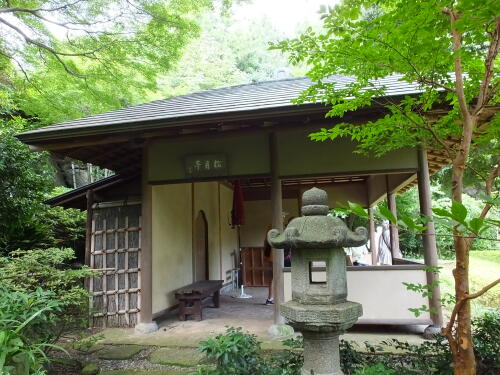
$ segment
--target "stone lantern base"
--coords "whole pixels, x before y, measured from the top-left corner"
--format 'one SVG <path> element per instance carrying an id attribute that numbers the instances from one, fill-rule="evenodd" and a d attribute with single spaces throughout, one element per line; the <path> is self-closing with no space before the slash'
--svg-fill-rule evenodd
<path id="1" fill-rule="evenodd" d="M 304 343 L 304 363 L 301 372 L 302 375 L 311 375 L 313 369 L 314 371 L 314 375 L 343 375 L 340 365 L 339 338 L 339 332 L 324 332 L 304 331 L 302 332 Z"/>
<path id="2" fill-rule="evenodd" d="M 305 305 L 292 300 L 282 305 L 282 315 L 288 320 L 290 325 L 302 333 L 304 341 L 304 363 L 302 371 L 302 375 L 311 375 L 311 370 L 314 370 L 314 375 L 342 375 L 340 364 L 339 341 L 339 335 L 352 326 L 362 314 L 362 306 L 358 303 L 348 301 L 336 304 L 326 305 Z"/>

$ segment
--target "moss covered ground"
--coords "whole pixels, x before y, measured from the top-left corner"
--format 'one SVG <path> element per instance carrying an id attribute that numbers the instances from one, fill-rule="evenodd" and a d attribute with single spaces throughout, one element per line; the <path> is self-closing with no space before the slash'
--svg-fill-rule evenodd
<path id="1" fill-rule="evenodd" d="M 194 349 L 186 348 L 164 347 L 165 348 L 160 348 L 151 353 L 149 357 L 149 361 L 156 364 L 176 366 L 185 367 L 195 367 L 201 362 L 204 357 L 202 353 Z"/>

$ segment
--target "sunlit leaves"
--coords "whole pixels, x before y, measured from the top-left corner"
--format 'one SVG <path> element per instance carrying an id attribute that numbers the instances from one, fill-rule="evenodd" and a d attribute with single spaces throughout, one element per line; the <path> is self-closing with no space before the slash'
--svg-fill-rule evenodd
<path id="1" fill-rule="evenodd" d="M 462 233 L 468 232 L 479 236 L 493 227 L 500 227 L 500 221 L 493 219 L 484 219 L 480 217 L 473 217 L 468 219 L 469 213 L 468 209 L 461 203 L 454 201 L 452 203 L 451 209 L 439 208 L 434 208 L 433 211 L 436 216 L 449 221 L 450 226 L 454 226 L 456 230 Z"/>
<path id="2" fill-rule="evenodd" d="M 424 142 L 437 148 L 443 147 L 438 140 L 460 135 L 459 114 L 456 98 L 454 75 L 454 54 L 451 47 L 450 20 L 442 10 L 450 5 L 448 1 L 388 0 L 379 1 L 365 0 L 345 0 L 332 8 L 323 7 L 321 13 L 324 18 L 324 32 L 308 30 L 298 38 L 275 44 L 274 47 L 287 53 L 291 63 L 306 61 L 311 67 L 308 76 L 316 83 L 301 95 L 297 102 L 319 102 L 332 106 L 328 116 L 342 118 L 347 113 L 364 107 L 378 105 L 386 109 L 386 115 L 361 125 L 341 122 L 330 129 L 326 128 L 312 134 L 311 139 L 320 141 L 347 137 L 359 143 L 357 152 L 381 155 L 395 149 L 414 146 Z M 492 25 L 498 14 L 498 6 L 491 2 L 469 1 L 462 0 L 453 4 L 461 12 L 457 27 L 464 32 L 461 54 L 465 77 L 466 99 L 471 102 L 478 94 L 484 67 L 484 60 Z M 382 98 L 385 94 L 371 88 L 370 83 L 392 74 L 399 74 L 401 81 L 418 83 L 421 93 L 408 98 Z M 445 102 L 451 105 L 451 110 L 439 118 L 429 118 L 425 112 L 441 106 Z M 336 74 L 351 77 L 352 82 L 344 88 L 334 84 Z M 497 95 L 493 93 L 492 102 Z"/>
<path id="3" fill-rule="evenodd" d="M 38 116 L 50 123 L 106 111 L 143 101 L 149 93 L 156 90 L 158 75 L 169 71 L 179 59 L 188 41 L 198 35 L 197 14 L 211 4 L 211 0 L 177 0 L 173 1 L 153 0 L 91 0 L 87 1 L 31 0 L 16 1 L 16 6 L 29 9 L 54 9 L 35 13 L 19 11 L 2 13 L 3 18 L 8 17 L 40 44 L 35 45 L 26 41 L 19 33 L 0 22 L 0 66 L 7 60 L 16 69 L 9 73 L 9 78 L 16 87 L 20 109 L 31 116 Z M 39 16 L 66 25 L 61 26 L 39 18 Z M 0 5 L 0 9 L 8 9 L 7 5 Z"/>
<path id="4" fill-rule="evenodd" d="M 452 226 L 460 232 L 474 234 L 478 236 L 492 228 L 496 227 L 500 227 L 500 221 L 495 219 L 483 219 L 479 217 L 473 217 L 468 219 L 469 213 L 468 209 L 461 203 L 453 201 L 450 209 L 438 207 L 433 209 L 434 215 L 439 219 L 447 220 L 451 231 Z M 377 219 L 382 220 L 386 220 L 408 231 L 418 233 L 422 232 L 427 228 L 426 225 L 432 219 L 424 216 L 412 217 L 405 215 L 399 215 L 396 217 L 386 206 L 380 205 L 376 214 Z M 363 218 L 368 218 L 369 216 L 366 210 L 360 204 L 352 202 L 348 202 L 348 206 L 337 203 L 339 211 L 346 213 L 351 213 Z"/>

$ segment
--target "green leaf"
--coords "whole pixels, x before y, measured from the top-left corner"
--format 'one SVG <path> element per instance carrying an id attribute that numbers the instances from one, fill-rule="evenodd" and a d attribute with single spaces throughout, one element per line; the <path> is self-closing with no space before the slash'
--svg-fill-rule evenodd
<path id="1" fill-rule="evenodd" d="M 435 215 L 441 217 L 447 217 L 451 218 L 453 217 L 452 213 L 447 210 L 443 208 L 433 208 L 433 210 L 432 210 Z"/>
<path id="2" fill-rule="evenodd" d="M 349 201 L 348 203 L 349 207 L 350 210 L 355 214 L 360 217 L 367 218 L 369 217 L 368 213 L 361 205 Z"/>
<path id="3" fill-rule="evenodd" d="M 467 216 L 467 209 L 462 203 L 455 201 L 453 201 L 451 210 L 452 218 L 456 221 L 462 224 L 465 224 L 465 220 Z"/>
<path id="4" fill-rule="evenodd" d="M 386 207 L 382 205 L 382 206 L 379 207 L 380 211 L 380 213 L 383 217 L 391 222 L 391 223 L 396 224 L 397 224 L 397 219 L 390 210 Z"/>
<path id="5" fill-rule="evenodd" d="M 479 234 L 485 223 L 484 219 L 478 218 L 474 218 L 469 221 L 469 229 L 474 233 L 478 235 L 480 235 Z"/>

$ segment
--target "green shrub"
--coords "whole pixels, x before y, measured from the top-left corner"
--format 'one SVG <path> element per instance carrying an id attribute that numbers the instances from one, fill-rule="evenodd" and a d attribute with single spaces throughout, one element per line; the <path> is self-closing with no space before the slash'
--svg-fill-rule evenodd
<path id="1" fill-rule="evenodd" d="M 46 248 L 55 247 L 71 247 L 79 249 L 83 246 L 85 227 L 85 213 L 73 209 L 65 210 L 58 207 L 52 208 L 44 204 L 44 200 L 54 195 L 53 177 L 54 171 L 49 161 L 47 153 L 34 153 L 29 151 L 28 147 L 18 140 L 15 135 L 23 131 L 31 130 L 40 125 L 16 115 L 14 108 L 2 107 L 0 102 L 0 255 L 7 255 L 12 251 L 18 249 Z"/>
<path id="2" fill-rule="evenodd" d="M 241 328 L 228 327 L 225 334 L 221 334 L 200 343 L 199 350 L 205 354 L 208 360 L 214 362 L 216 366 L 204 366 L 190 374 L 193 375 L 300 375 L 300 369 L 302 366 L 302 355 L 292 350 L 284 350 L 269 358 L 263 355 L 260 344 L 255 335 L 242 332 Z M 296 344 L 292 339 L 284 342 L 292 346 L 296 346 Z"/>
<path id="3" fill-rule="evenodd" d="M 340 358 L 342 371 L 347 374 L 352 374 L 355 370 L 360 368 L 360 367 L 364 362 L 364 357 L 360 352 L 355 349 L 356 344 L 345 340 L 340 340 Z"/>
<path id="4" fill-rule="evenodd" d="M 72 248 L 79 251 L 83 256 L 85 243 L 86 225 L 86 212 L 75 209 L 65 209 L 61 207 L 49 207 L 45 209 L 44 220 L 50 228 L 50 232 L 48 238 L 50 242 L 49 247 L 65 247 Z"/>
<path id="5" fill-rule="evenodd" d="M 442 336 L 436 336 L 436 341 L 426 341 L 421 344 L 417 345 L 395 339 L 381 342 L 381 347 L 375 347 L 365 342 L 366 348 L 372 353 L 376 355 L 368 359 L 368 363 L 373 364 L 382 363 L 386 368 L 395 370 L 397 374 L 423 374 L 450 375 L 453 373 L 451 364 L 452 359 L 448 344 Z M 386 350 L 389 346 L 395 349 L 396 354 L 385 353 L 381 355 L 381 350 Z"/>
<path id="6" fill-rule="evenodd" d="M 474 348 L 480 374 L 498 374 L 500 370 L 500 312 L 496 311 L 490 311 L 492 312 L 487 312 L 473 321 L 473 336 Z"/>
<path id="7" fill-rule="evenodd" d="M 49 341 L 53 336 L 53 329 L 57 318 L 55 313 L 61 311 L 61 306 L 60 302 L 56 300 L 53 292 L 43 290 L 39 288 L 32 292 L 21 292 L 11 291 L 2 286 L 0 289 L 0 330 L 12 330 L 21 323 L 29 320 L 29 324 L 25 324 L 23 328 L 23 333 L 26 337 L 30 337 L 34 341 Z M 32 318 L 39 311 L 43 311 L 43 314 L 39 314 Z M 49 307 L 46 311 L 45 307 Z"/>
<path id="8" fill-rule="evenodd" d="M 342 371 L 347 375 L 351 374 L 356 375 L 388 375 L 392 374 L 405 375 L 449 375 L 453 373 L 451 352 L 447 343 L 443 337 L 437 335 L 435 341 L 427 341 L 417 345 L 395 339 L 383 341 L 378 345 L 365 343 L 362 351 L 357 344 L 340 339 L 340 357 Z M 291 350 L 284 350 L 267 356 L 263 354 L 255 335 L 243 333 L 240 328 L 228 328 L 226 333 L 200 343 L 200 349 L 214 365 L 203 366 L 190 375 L 299 375 L 303 362 L 303 355 L 299 349 L 303 346 L 301 337 L 283 341 Z M 474 341 L 478 364 L 478 374 L 485 375 L 497 374 L 499 369 L 500 343 L 498 339 L 500 332 L 500 312 L 490 312 L 473 322 L 474 326 Z M 387 348 L 393 349 L 388 353 Z"/>
<path id="9" fill-rule="evenodd" d="M 395 374 L 395 371 L 390 369 L 386 369 L 383 364 L 375 364 L 377 365 L 370 366 L 366 366 L 359 370 L 354 373 L 354 375 L 391 375 Z"/>
<path id="10" fill-rule="evenodd" d="M 58 348 L 49 343 L 55 336 L 53 329 L 58 322 L 57 313 L 61 312 L 61 303 L 54 298 L 54 293 L 37 288 L 34 292 L 26 293 L 9 291 L 3 285 L 0 289 L 0 374 L 18 375 L 41 374 L 45 373 L 43 366 L 48 360 L 45 352 L 49 348 Z"/>
<path id="11" fill-rule="evenodd" d="M 84 278 L 95 274 L 86 267 L 72 268 L 72 262 L 74 258 L 74 253 L 72 249 L 65 249 L 52 248 L 44 250 L 20 250 L 12 252 L 9 257 L 0 257 L 0 272 L 4 288 L 12 292 L 32 293 L 36 291 L 39 286 L 43 286 L 44 290 L 52 292 L 56 300 L 60 302 L 61 310 L 61 318 L 56 328 L 58 336 L 69 331 L 87 326 L 88 322 L 89 294 L 84 288 L 83 282 Z"/>

